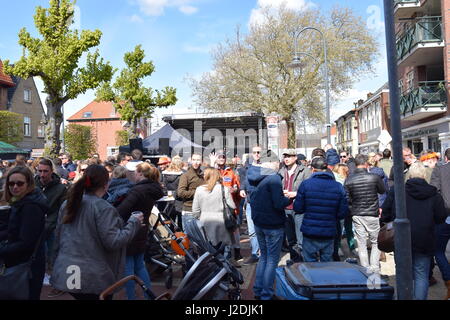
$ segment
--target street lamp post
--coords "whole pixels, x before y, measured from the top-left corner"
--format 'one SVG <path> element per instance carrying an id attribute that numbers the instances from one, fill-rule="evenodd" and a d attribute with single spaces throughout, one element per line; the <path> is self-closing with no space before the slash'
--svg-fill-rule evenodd
<path id="1" fill-rule="evenodd" d="M 395 232 L 395 252 L 396 272 L 397 294 L 399 300 L 412 300 L 413 296 L 412 257 L 411 248 L 411 229 L 409 220 L 406 213 L 405 188 L 403 176 L 403 165 L 402 142 L 398 81 L 397 57 L 393 10 L 394 10 L 392 0 L 384 0 L 385 25 L 389 83 L 391 114 L 391 121 L 393 144 L 395 202 L 396 218 L 394 222 Z"/>
<path id="2" fill-rule="evenodd" d="M 328 68 L 327 49 L 327 45 L 326 40 L 323 34 L 319 29 L 312 27 L 305 27 L 294 35 L 294 41 L 295 53 L 293 61 L 288 66 L 293 69 L 302 67 L 302 63 L 300 59 L 299 54 L 307 55 L 313 59 L 317 62 L 319 61 L 316 58 L 309 54 L 304 52 L 298 52 L 298 39 L 301 33 L 307 30 L 312 30 L 316 31 L 321 35 L 323 43 L 324 57 L 325 70 L 324 71 L 326 95 L 326 114 L 327 120 L 326 118 L 327 124 L 327 143 L 331 145 L 331 125 L 330 104 L 330 100 Z"/>

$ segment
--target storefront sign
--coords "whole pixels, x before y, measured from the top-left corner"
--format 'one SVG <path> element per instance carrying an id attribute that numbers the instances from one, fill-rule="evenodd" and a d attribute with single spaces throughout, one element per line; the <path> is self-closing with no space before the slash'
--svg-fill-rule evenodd
<path id="1" fill-rule="evenodd" d="M 420 129 L 415 131 L 409 132 L 403 134 L 403 139 L 407 139 L 417 137 L 425 136 L 438 133 L 438 129 L 437 128 L 434 128 L 430 129 Z"/>

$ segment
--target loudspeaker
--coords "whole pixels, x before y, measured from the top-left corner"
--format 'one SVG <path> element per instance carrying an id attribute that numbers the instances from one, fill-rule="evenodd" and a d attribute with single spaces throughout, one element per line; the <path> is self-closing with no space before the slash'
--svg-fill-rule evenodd
<path id="1" fill-rule="evenodd" d="M 119 149 L 119 153 L 131 153 L 130 147 L 128 146 L 120 146 Z"/>
<path id="2" fill-rule="evenodd" d="M 138 139 L 131 139 L 129 140 L 130 146 L 130 150 L 132 151 L 136 149 L 138 149 L 144 153 L 143 142 L 144 141 L 140 138 Z"/>
<path id="3" fill-rule="evenodd" d="M 160 155 L 163 155 L 170 156 L 170 139 L 168 138 L 160 138 L 159 141 L 159 151 Z"/>

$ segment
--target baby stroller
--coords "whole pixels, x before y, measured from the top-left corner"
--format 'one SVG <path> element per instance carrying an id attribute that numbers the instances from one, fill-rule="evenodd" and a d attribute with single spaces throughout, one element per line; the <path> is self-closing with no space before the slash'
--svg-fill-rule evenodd
<path id="1" fill-rule="evenodd" d="M 239 285 L 243 284 L 244 280 L 242 274 L 233 266 L 228 261 L 223 255 L 224 249 L 224 245 L 217 249 L 208 241 L 200 222 L 196 220 L 192 220 L 187 223 L 185 229 L 189 236 L 194 249 L 200 257 L 196 260 L 183 279 L 173 296 L 167 293 L 157 297 L 148 289 L 140 279 L 135 276 L 130 276 L 121 280 L 107 289 L 101 294 L 100 299 L 103 300 L 114 292 L 128 281 L 133 280 L 137 282 L 141 288 L 148 296 L 150 300 L 160 300 L 164 299 L 173 300 L 224 300 L 226 296 L 230 300 L 241 300 L 241 291 Z"/>
<path id="2" fill-rule="evenodd" d="M 173 202 L 167 202 L 165 209 L 154 215 L 150 218 L 152 226 L 150 230 L 147 242 L 147 246 L 144 258 L 149 267 L 150 271 L 158 273 L 166 273 L 165 285 L 167 289 L 171 289 L 173 284 L 173 265 L 177 264 L 181 266 L 183 277 L 187 271 L 186 263 L 187 265 L 186 257 L 190 263 L 194 263 L 194 259 L 188 251 L 189 247 L 189 240 L 187 237 L 167 214 L 173 206 Z"/>

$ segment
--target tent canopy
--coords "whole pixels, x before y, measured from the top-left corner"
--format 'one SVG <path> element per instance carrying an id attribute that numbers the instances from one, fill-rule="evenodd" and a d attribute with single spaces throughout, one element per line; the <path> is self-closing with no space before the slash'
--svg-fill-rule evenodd
<path id="1" fill-rule="evenodd" d="M 1 141 L 0 142 L 0 158 L 3 160 L 10 160 L 15 159 L 16 155 L 19 154 L 29 155 L 30 152 L 28 151 L 14 146 Z"/>
<path id="2" fill-rule="evenodd" d="M 168 124 L 162 128 L 158 131 L 144 140 L 143 141 L 143 147 L 150 150 L 155 150 L 159 149 L 160 145 L 160 139 L 169 139 L 169 147 L 173 149 L 176 148 L 178 149 L 195 147 L 193 148 L 204 148 L 199 145 L 194 143 L 179 133 L 175 130 L 173 128 L 170 124 Z"/>

